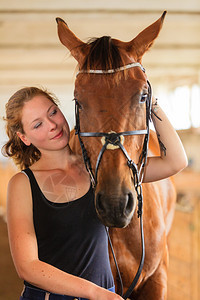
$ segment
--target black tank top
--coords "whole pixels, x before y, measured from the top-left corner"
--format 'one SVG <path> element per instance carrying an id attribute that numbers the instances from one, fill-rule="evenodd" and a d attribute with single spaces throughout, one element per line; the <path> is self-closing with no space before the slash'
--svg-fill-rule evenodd
<path id="1" fill-rule="evenodd" d="M 104 226 L 99 220 L 95 210 L 93 190 L 91 186 L 89 190 L 84 196 L 76 200 L 64 203 L 54 203 L 45 198 L 31 170 L 29 168 L 24 170 L 29 178 L 31 187 L 33 204 L 33 220 L 38 246 L 38 253 L 39 259 L 68 273 L 88 280 L 98 285 L 107 289 L 115 285 L 114 283 L 109 260 L 107 234 Z M 26 285 L 33 286 L 27 282 L 25 282 Z"/>

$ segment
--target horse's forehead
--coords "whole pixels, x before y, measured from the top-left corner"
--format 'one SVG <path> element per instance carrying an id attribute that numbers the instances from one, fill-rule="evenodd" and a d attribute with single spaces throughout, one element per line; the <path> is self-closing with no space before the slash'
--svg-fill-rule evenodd
<path id="1" fill-rule="evenodd" d="M 93 99 L 102 98 L 100 99 L 107 98 L 112 98 L 114 99 L 119 97 L 123 98 L 126 97 L 130 97 L 131 95 L 135 95 L 143 90 L 147 85 L 146 79 L 142 71 L 134 69 L 135 72 L 130 75 L 126 78 L 123 78 L 120 82 L 116 84 L 112 79 L 112 75 L 97 75 L 91 74 L 93 75 L 83 74 L 79 75 L 76 81 L 75 88 L 75 97 L 80 98 L 84 98 L 85 100 L 90 99 L 91 96 Z M 105 76 L 110 76 L 110 78 L 105 78 Z"/>

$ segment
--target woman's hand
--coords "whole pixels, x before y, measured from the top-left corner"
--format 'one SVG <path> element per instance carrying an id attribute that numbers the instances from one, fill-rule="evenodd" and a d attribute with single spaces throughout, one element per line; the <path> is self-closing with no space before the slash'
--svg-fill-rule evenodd
<path id="1" fill-rule="evenodd" d="M 150 182 L 160 180 L 176 174 L 187 166 L 187 158 L 182 144 L 180 139 L 178 135 L 165 114 L 158 104 L 157 100 L 153 96 L 152 103 L 152 118 L 160 148 L 160 156 L 154 156 L 148 157 L 147 164 L 145 170 L 143 182 Z"/>
<path id="2" fill-rule="evenodd" d="M 117 294 L 102 288 L 98 287 L 96 290 L 94 295 L 89 299 L 92 300 L 123 300 L 123 298 Z"/>

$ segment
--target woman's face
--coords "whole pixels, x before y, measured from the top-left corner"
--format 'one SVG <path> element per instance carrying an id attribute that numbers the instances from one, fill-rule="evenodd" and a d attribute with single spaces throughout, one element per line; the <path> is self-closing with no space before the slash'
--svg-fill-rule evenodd
<path id="1" fill-rule="evenodd" d="M 64 148 L 68 144 L 69 140 L 69 127 L 67 122 L 60 110 L 56 105 L 43 95 L 38 95 L 33 98 L 29 101 L 25 103 L 22 112 L 22 118 L 21 118 L 24 131 L 24 134 L 17 132 L 18 135 L 24 143 L 28 146 L 32 144 L 42 152 L 42 150 L 58 150 Z"/>

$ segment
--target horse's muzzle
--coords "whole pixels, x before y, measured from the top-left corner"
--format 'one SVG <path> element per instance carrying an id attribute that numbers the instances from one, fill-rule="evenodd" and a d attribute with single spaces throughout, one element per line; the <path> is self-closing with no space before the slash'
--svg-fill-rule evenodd
<path id="1" fill-rule="evenodd" d="M 122 228 L 127 226 L 130 222 L 136 207 L 136 201 L 131 191 L 127 191 L 129 192 L 122 194 L 124 195 L 117 196 L 119 195 L 105 195 L 99 192 L 96 196 L 95 199 L 95 204 L 97 213 L 99 218 L 104 225 L 110 227 L 115 227 Z"/>

